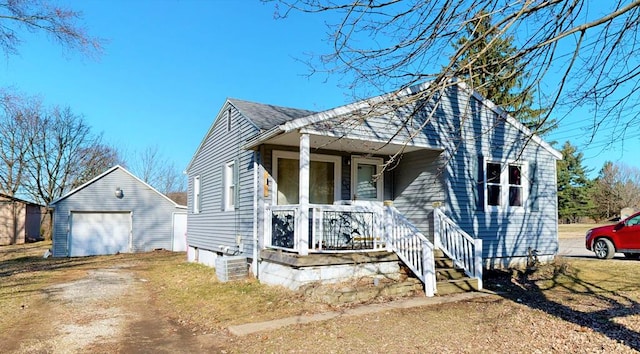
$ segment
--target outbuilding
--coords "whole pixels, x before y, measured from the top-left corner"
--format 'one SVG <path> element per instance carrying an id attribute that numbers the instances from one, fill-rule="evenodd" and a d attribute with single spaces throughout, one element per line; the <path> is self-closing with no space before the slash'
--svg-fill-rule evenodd
<path id="1" fill-rule="evenodd" d="M 41 239 L 41 218 L 44 213 L 44 207 L 40 205 L 8 195 L 0 193 L 0 246 L 5 245 L 22 244 L 29 241 L 36 241 Z"/>
<path id="2" fill-rule="evenodd" d="M 53 217 L 53 248 L 52 252 L 54 257 L 70 257 L 124 253 L 143 252 L 159 249 L 182 251 L 186 250 L 186 207 L 176 203 L 131 173 L 121 166 L 116 165 L 90 181 L 52 202 L 50 206 L 54 208 Z"/>

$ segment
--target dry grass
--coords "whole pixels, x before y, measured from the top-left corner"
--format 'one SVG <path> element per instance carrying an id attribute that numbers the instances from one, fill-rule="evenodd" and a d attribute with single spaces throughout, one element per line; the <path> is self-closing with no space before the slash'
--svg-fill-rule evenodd
<path id="1" fill-rule="evenodd" d="M 607 225 L 607 223 L 603 223 L 599 224 L 558 224 L 558 238 L 577 238 L 584 237 L 587 231 L 592 228 L 600 226 Z"/>
<path id="2" fill-rule="evenodd" d="M 640 265 L 637 261 L 588 261 L 560 259 L 554 264 L 523 272 L 512 271 L 488 272 L 484 284 L 498 295 L 473 300 L 430 307 L 395 310 L 352 318 L 347 317 L 252 335 L 242 339 L 242 346 L 231 348 L 232 352 L 331 352 L 338 353 L 361 352 L 388 352 L 421 353 L 437 350 L 444 353 L 511 352 L 637 352 L 640 348 L 640 279 L 637 269 Z"/>
<path id="3" fill-rule="evenodd" d="M 230 325 L 262 321 L 313 312 L 317 312 L 329 309 L 326 305 L 306 302 L 301 294 L 283 288 L 264 285 L 253 279 L 221 283 L 216 278 L 214 269 L 203 265 L 184 262 L 184 253 L 180 260 L 173 262 L 151 262 L 134 269 L 143 277 L 147 277 L 159 306 L 173 309 L 172 317 L 177 321 L 197 328 L 203 331 L 209 331 L 226 327 Z"/>
<path id="4" fill-rule="evenodd" d="M 42 242 L 33 244 L 0 247 L 0 333 L 20 317 L 22 306 L 34 306 L 44 298 L 43 289 L 53 284 L 82 277 L 88 270 L 127 264 L 141 278 L 149 280 L 146 284 L 156 304 L 162 308 L 172 309 L 167 315 L 179 323 L 206 331 L 223 328 L 233 324 L 261 321 L 314 312 L 320 312 L 331 308 L 327 305 L 305 301 L 303 295 L 283 288 L 267 286 L 254 280 L 249 280 L 224 283 L 217 281 L 214 269 L 199 264 L 187 263 L 185 254 L 164 251 L 108 256 L 73 258 L 42 258 L 45 251 L 51 244 Z"/>
<path id="5" fill-rule="evenodd" d="M 213 333 L 226 352 L 425 352 L 437 347 L 440 352 L 574 352 L 578 347 L 580 352 L 632 352 L 640 350 L 640 262 L 625 260 L 599 260 L 559 259 L 555 264 L 528 271 L 486 272 L 485 286 L 498 294 L 470 301 L 427 307 L 398 310 L 289 327 L 239 338 L 232 337 L 224 329 L 230 325 L 258 321 L 326 310 L 328 306 L 310 301 L 298 293 L 279 288 L 265 286 L 253 280 L 225 283 L 218 282 L 212 269 L 201 265 L 186 263 L 184 254 L 167 252 L 70 259 L 41 259 L 42 253 L 47 246 L 38 244 L 17 250 L 0 247 L 0 333 L 17 324 L 26 328 L 39 328 L 43 317 L 21 318 L 20 305 L 42 299 L 42 289 L 50 284 L 82 276 L 89 269 L 132 264 L 137 277 L 146 279 L 145 288 L 149 293 L 149 304 L 165 316 L 199 334 Z"/>

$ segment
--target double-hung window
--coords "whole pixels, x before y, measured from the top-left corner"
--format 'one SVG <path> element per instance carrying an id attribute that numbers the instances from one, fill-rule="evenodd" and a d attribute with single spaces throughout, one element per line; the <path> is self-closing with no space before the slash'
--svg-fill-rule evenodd
<path id="1" fill-rule="evenodd" d="M 485 167 L 485 185 L 486 205 L 491 208 L 503 209 L 510 208 L 522 208 L 528 192 L 527 188 L 527 184 L 524 178 L 526 170 L 526 164 L 520 163 L 487 161 Z"/>
<path id="2" fill-rule="evenodd" d="M 200 176 L 195 176 L 193 180 L 193 213 L 196 214 L 200 213 L 201 207 L 201 200 L 200 191 L 201 189 Z"/>
<path id="3" fill-rule="evenodd" d="M 223 193 L 223 207 L 225 211 L 234 210 L 237 204 L 237 196 L 238 192 L 237 188 L 238 180 L 238 171 L 235 160 L 228 163 L 224 166 L 223 177 L 223 184 L 224 188 Z"/>

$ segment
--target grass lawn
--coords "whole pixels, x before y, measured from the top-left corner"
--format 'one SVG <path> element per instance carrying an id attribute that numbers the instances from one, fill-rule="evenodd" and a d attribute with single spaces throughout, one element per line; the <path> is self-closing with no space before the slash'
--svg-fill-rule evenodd
<path id="1" fill-rule="evenodd" d="M 599 224 L 558 224 L 558 234 L 559 238 L 575 238 L 584 237 L 587 231 L 592 228 L 600 226 L 607 225 L 607 223 L 603 223 Z"/>
<path id="2" fill-rule="evenodd" d="M 494 271 L 485 273 L 485 287 L 497 293 L 484 298 L 439 306 L 394 310 L 373 314 L 293 326 L 240 338 L 233 337 L 225 329 L 231 325 L 339 309 L 326 304 L 311 301 L 299 293 L 280 288 L 263 285 L 254 280 L 219 283 L 212 268 L 185 262 L 185 253 L 157 252 L 81 258 L 43 259 L 42 255 L 49 246 L 45 243 L 0 247 L 0 333 L 17 325 L 24 326 L 42 317 L 25 318 L 22 305 L 35 306 L 46 312 L 46 301 L 43 289 L 58 282 L 82 277 L 88 270 L 130 264 L 137 277 L 148 280 L 144 285 L 149 295 L 149 305 L 161 309 L 161 314 L 192 330 L 194 336 L 208 334 L 220 338 L 225 352 L 424 352 L 434 349 L 444 352 L 632 352 L 640 350 L 640 261 L 559 259 L 554 264 L 527 271 Z"/>

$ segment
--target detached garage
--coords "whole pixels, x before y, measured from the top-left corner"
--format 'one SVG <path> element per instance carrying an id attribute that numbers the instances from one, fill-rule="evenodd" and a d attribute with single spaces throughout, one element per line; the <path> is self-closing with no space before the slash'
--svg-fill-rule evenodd
<path id="1" fill-rule="evenodd" d="M 186 247 L 186 206 L 179 205 L 120 166 L 114 166 L 99 176 L 51 203 L 53 209 L 53 257 L 69 257 L 139 252 L 161 249 L 184 251 Z"/>

